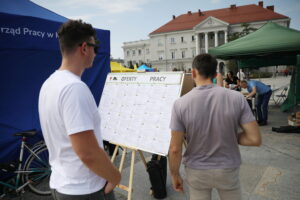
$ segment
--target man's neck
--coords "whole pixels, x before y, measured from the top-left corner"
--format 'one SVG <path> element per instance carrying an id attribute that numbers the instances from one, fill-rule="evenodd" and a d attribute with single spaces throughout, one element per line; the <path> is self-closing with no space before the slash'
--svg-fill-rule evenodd
<path id="1" fill-rule="evenodd" d="M 203 86 L 213 84 L 212 80 L 209 78 L 208 79 L 196 78 L 195 81 L 197 88 L 199 86 Z"/>
<path id="2" fill-rule="evenodd" d="M 60 70 L 67 70 L 71 72 L 80 77 L 81 77 L 81 76 L 84 71 L 84 67 L 82 67 L 80 63 L 75 60 L 77 59 L 73 59 L 63 58 L 61 65 L 59 69 Z"/>

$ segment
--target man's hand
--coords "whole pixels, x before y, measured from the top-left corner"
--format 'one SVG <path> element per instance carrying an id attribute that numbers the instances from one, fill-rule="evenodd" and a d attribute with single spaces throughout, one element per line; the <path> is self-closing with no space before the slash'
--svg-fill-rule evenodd
<path id="1" fill-rule="evenodd" d="M 171 130 L 171 140 L 169 150 L 169 166 L 172 178 L 173 187 L 175 191 L 182 192 L 183 190 L 183 181 L 181 177 L 179 172 L 182 156 L 182 147 L 184 139 L 184 132 L 176 131 Z"/>
<path id="2" fill-rule="evenodd" d="M 111 192 L 116 186 L 117 185 L 110 182 L 107 182 L 106 187 L 105 185 L 104 193 L 107 194 Z"/>
<path id="3" fill-rule="evenodd" d="M 173 189 L 178 192 L 183 192 L 183 181 L 180 175 L 172 175 L 172 181 Z"/>

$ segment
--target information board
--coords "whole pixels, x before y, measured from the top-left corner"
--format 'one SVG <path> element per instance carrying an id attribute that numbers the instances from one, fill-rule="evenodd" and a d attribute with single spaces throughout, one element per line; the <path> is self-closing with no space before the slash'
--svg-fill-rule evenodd
<path id="1" fill-rule="evenodd" d="M 103 139 L 114 143 L 161 155 L 167 155 L 171 136 L 169 126 L 173 104 L 176 99 L 180 97 L 184 74 L 181 72 L 147 72 L 145 73 L 112 73 L 108 74 L 104 88 L 99 106 L 99 110 L 101 118 L 101 128 Z"/>

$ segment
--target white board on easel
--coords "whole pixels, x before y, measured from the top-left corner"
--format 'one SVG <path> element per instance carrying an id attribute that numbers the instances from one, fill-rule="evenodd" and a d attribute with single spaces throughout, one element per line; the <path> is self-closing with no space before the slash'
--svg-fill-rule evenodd
<path id="1" fill-rule="evenodd" d="M 180 97 L 184 75 L 182 72 L 149 72 L 145 73 L 112 73 L 108 74 L 102 95 L 99 108 L 101 119 L 101 128 L 103 139 L 114 143 L 130 147 L 144 151 L 161 155 L 167 155 L 171 136 L 169 126 L 172 108 L 175 100 Z"/>

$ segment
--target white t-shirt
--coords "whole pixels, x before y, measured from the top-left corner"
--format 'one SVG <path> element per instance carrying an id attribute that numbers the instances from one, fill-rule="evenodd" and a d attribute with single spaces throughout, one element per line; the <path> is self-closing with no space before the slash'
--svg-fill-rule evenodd
<path id="1" fill-rule="evenodd" d="M 100 177 L 86 167 L 74 151 L 70 142 L 69 135 L 88 130 L 93 130 L 99 144 L 103 149 L 103 143 L 100 130 L 100 118 L 96 103 L 87 85 L 80 80 L 80 77 L 67 70 L 57 70 L 45 81 L 41 89 L 39 99 L 39 114 L 41 126 L 44 138 L 49 151 L 49 159 L 52 171 L 50 178 L 50 187 L 63 194 L 78 195 L 89 194 L 100 190 L 105 184 L 106 180 Z"/>
<path id="2" fill-rule="evenodd" d="M 245 76 L 244 72 L 240 71 L 242 72 L 237 72 L 237 76 L 242 82 L 245 78 Z"/>

